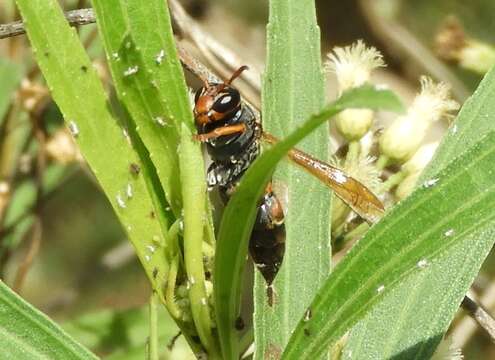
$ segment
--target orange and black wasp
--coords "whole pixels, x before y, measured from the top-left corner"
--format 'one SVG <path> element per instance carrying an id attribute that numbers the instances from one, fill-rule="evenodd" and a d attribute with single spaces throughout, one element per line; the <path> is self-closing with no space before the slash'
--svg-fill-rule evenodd
<path id="1" fill-rule="evenodd" d="M 195 139 L 205 143 L 212 162 L 207 173 L 207 181 L 210 188 L 216 187 L 225 202 L 230 197 L 246 170 L 260 153 L 260 139 L 272 144 L 278 142 L 275 137 L 263 131 L 251 107 L 242 100 L 239 91 L 230 84 L 248 67 L 242 65 L 226 82 L 212 83 L 203 79 L 204 86 L 196 91 L 194 113 L 198 134 Z M 266 281 L 269 304 L 273 302 L 271 285 L 282 263 L 285 245 L 284 213 L 280 202 L 275 195 L 269 183 L 259 204 L 256 221 L 249 244 L 250 255 Z M 305 169 L 331 188 L 337 195 L 359 215 L 368 222 L 373 223 L 377 221 L 384 211 L 382 203 L 366 186 L 337 168 L 320 161 L 309 155 L 293 148 L 288 155 L 291 160 Z"/>

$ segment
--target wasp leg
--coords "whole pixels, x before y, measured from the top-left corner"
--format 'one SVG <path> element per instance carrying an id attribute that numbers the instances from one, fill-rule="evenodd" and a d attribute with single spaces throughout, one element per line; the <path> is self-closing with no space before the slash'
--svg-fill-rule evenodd
<path id="1" fill-rule="evenodd" d="M 220 127 L 215 129 L 210 132 L 202 134 L 195 135 L 194 138 L 199 141 L 202 142 L 206 142 L 207 140 L 217 138 L 221 136 L 229 135 L 237 133 L 242 133 L 246 131 L 246 126 L 242 123 L 238 124 L 229 126 Z"/>
<path id="2" fill-rule="evenodd" d="M 271 307 L 274 302 L 274 291 L 272 283 L 281 266 L 285 249 L 285 228 L 283 223 L 284 217 L 282 207 L 279 201 L 271 190 L 271 184 L 270 184 L 260 203 L 254 228 L 251 237 L 249 247 L 251 256 L 257 269 L 261 272 L 267 284 L 267 291 L 268 303 Z"/>

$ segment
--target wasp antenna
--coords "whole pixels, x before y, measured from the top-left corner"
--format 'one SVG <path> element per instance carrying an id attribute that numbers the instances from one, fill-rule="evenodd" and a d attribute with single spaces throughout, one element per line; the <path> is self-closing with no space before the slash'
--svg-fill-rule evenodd
<path id="1" fill-rule="evenodd" d="M 236 78 L 240 76 L 242 72 L 249 69 L 250 68 L 246 65 L 244 65 L 240 67 L 234 72 L 229 80 L 225 82 L 226 85 L 230 85 Z"/>

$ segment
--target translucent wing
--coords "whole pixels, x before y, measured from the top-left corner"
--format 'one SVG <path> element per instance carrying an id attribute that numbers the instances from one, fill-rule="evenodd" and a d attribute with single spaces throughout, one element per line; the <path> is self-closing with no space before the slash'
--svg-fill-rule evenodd
<path id="1" fill-rule="evenodd" d="M 384 211 L 384 207 L 380 200 L 364 185 L 360 182 L 339 169 L 335 167 L 316 159 L 310 155 L 296 149 L 292 149 L 288 154 L 289 159 L 306 170 L 332 189 L 338 197 L 348 205 L 355 212 L 369 223 L 376 223 L 383 215 Z M 275 144 L 278 140 L 273 136 L 267 133 L 263 133 L 262 138 L 270 144 Z"/>

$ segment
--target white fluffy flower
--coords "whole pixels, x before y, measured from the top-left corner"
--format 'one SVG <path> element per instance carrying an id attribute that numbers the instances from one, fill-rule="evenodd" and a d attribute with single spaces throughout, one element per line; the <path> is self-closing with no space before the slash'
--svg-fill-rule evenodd
<path id="1" fill-rule="evenodd" d="M 381 53 L 375 47 L 367 47 L 361 39 L 355 43 L 346 47 L 335 47 L 331 53 L 327 54 L 328 59 L 325 65 L 325 69 L 329 72 L 335 73 L 339 86 L 339 93 L 354 87 L 359 87 L 369 80 L 371 72 L 376 68 L 385 66 Z"/>
<path id="2" fill-rule="evenodd" d="M 369 81 L 372 70 L 378 67 L 385 66 L 380 52 L 375 47 L 367 47 L 361 39 L 355 43 L 346 47 L 335 47 L 332 52 L 327 55 L 328 59 L 325 65 L 325 69 L 329 72 L 335 73 L 338 83 L 338 93 L 341 94 L 345 91 L 355 87 L 358 87 Z M 370 128 L 373 120 L 374 115 L 373 111 L 366 109 L 348 109 L 339 114 L 336 118 L 336 124 L 338 131 L 349 141 L 358 140 L 365 135 Z"/>
<path id="3" fill-rule="evenodd" d="M 422 76 L 420 80 L 421 86 L 421 91 L 419 95 L 417 95 L 408 111 L 409 114 L 415 117 L 420 121 L 431 123 L 439 120 L 442 118 L 448 118 L 453 116 L 449 113 L 458 109 L 459 109 L 459 104 L 454 100 L 450 98 L 451 87 L 443 82 L 435 83 L 430 77 Z"/>
<path id="4" fill-rule="evenodd" d="M 421 84 L 422 88 L 420 94 L 416 96 L 406 115 L 401 116 L 394 121 L 391 126 L 386 129 L 380 139 L 380 149 L 382 153 L 391 159 L 402 163 L 408 160 L 417 151 L 421 144 L 428 129 L 432 123 L 446 117 L 451 117 L 449 112 L 459 109 L 459 104 L 450 98 L 450 87 L 442 82 L 437 84 L 427 77 L 421 77 Z"/>

